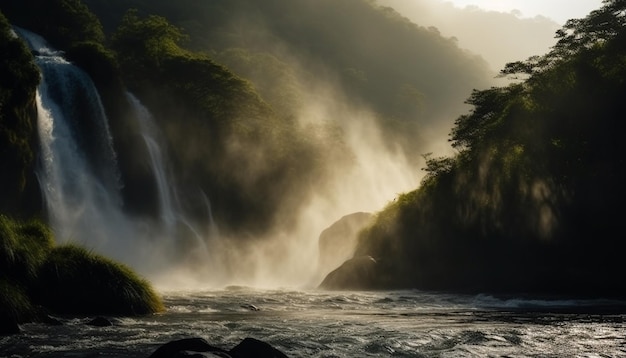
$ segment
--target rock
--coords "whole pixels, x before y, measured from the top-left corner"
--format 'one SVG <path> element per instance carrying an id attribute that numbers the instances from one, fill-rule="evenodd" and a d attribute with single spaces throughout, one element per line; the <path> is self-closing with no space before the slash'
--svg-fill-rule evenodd
<path id="1" fill-rule="evenodd" d="M 203 352 L 181 351 L 183 352 L 179 352 L 173 357 L 180 358 L 232 358 L 231 356 L 226 353 L 221 353 Z"/>
<path id="2" fill-rule="evenodd" d="M 205 340 L 201 338 L 186 338 L 167 343 L 158 348 L 156 351 L 151 354 L 149 358 L 163 358 L 186 357 L 211 357 L 211 355 L 202 355 L 204 353 L 219 357 L 231 357 L 225 350 L 212 346 Z"/>
<path id="3" fill-rule="evenodd" d="M 260 311 L 260 308 L 252 304 L 242 304 L 241 307 L 251 311 Z"/>
<path id="4" fill-rule="evenodd" d="M 229 352 L 229 354 L 234 358 L 288 358 L 285 354 L 273 347 L 269 344 L 265 342 L 252 338 L 246 338 Z"/>
<path id="5" fill-rule="evenodd" d="M 0 316 L 0 336 L 3 336 L 17 334 L 21 332 L 19 325 L 15 319 L 7 317 L 4 317 Z"/>
<path id="6" fill-rule="evenodd" d="M 346 261 L 338 268 L 328 274 L 319 286 L 319 288 L 331 290 L 339 290 L 370 289 L 377 286 L 378 278 L 378 265 L 375 259 L 370 256 L 359 256 Z"/>
<path id="7" fill-rule="evenodd" d="M 41 317 L 41 321 L 47 325 L 52 326 L 62 326 L 63 324 L 63 322 L 57 318 L 54 317 L 49 315 L 44 315 Z"/>
<path id="8" fill-rule="evenodd" d="M 210 345 L 203 338 L 187 338 L 167 343 L 157 349 L 149 358 L 181 358 L 185 357 L 198 358 L 212 358 L 216 357 L 227 358 L 288 358 L 285 354 L 265 342 L 252 338 L 246 338 L 228 352 L 224 350 Z"/>
<path id="9" fill-rule="evenodd" d="M 318 242 L 319 248 L 319 258 L 318 263 L 320 272 L 324 275 L 338 267 L 345 261 L 353 256 L 356 245 L 358 233 L 368 225 L 372 217 L 372 213 L 362 212 L 356 212 L 343 217 L 324 230 L 320 234 Z"/>
<path id="10" fill-rule="evenodd" d="M 106 327 L 113 326 L 113 325 L 112 321 L 106 318 L 102 317 L 97 317 L 86 323 L 88 325 L 98 327 Z"/>

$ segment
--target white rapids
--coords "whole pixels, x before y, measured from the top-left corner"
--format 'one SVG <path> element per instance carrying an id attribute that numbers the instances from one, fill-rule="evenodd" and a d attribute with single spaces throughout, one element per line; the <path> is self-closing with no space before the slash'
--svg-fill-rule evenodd
<path id="1" fill-rule="evenodd" d="M 626 301 L 561 299 L 537 300 L 518 298 L 501 299 L 485 295 L 455 295 L 417 291 L 331 292 L 311 290 L 261 290 L 244 287 L 230 287 L 222 290 L 163 293 L 167 309 L 165 313 L 143 317 L 114 319 L 113 327 L 97 328 L 84 324 L 91 318 L 62 320 L 63 326 L 36 324 L 22 325 L 22 334 L 0 338 L 0 357 L 147 357 L 163 343 L 182 338 L 202 337 L 215 346 L 230 349 L 247 337 L 264 340 L 291 357 L 626 357 Z"/>

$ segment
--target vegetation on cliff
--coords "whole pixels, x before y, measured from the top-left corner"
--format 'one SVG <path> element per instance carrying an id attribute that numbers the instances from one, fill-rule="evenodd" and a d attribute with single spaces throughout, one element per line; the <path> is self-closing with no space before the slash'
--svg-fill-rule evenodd
<path id="1" fill-rule="evenodd" d="M 179 195 L 184 206 L 202 220 L 206 217 L 202 192 L 219 209 L 214 215 L 224 234 L 230 231 L 257 236 L 274 226 L 275 222 L 289 223 L 312 189 L 324 187 L 331 171 L 352 166 L 353 157 L 346 145 L 342 125 L 359 118 L 342 118 L 346 113 L 337 113 L 321 120 L 300 119 L 304 105 L 333 106 L 334 97 L 319 85 L 329 86 L 347 103 L 370 111 L 386 134 L 381 137 L 388 147 L 404 150 L 416 163 L 420 161 L 419 151 L 426 144 L 422 128 L 431 125 L 445 127 L 437 122 L 449 111 L 457 113 L 470 89 L 488 84 L 487 65 L 481 59 L 458 48 L 454 40 L 441 37 L 436 31 L 414 25 L 394 11 L 364 0 L 314 2 L 309 0 L 256 2 L 247 0 L 207 2 L 36 0 L 2 2 L 0 8 L 14 24 L 43 35 L 51 44 L 64 51 L 69 59 L 87 71 L 98 87 L 109 117 L 124 184 L 124 197 L 127 210 L 150 215 L 154 209 L 155 186 L 137 159 L 145 149 L 139 148 L 140 136 L 131 122 L 132 111 L 123 93 L 129 89 L 153 113 L 164 132 L 179 187 L 187 188 Z M 302 16 L 282 16 L 288 13 Z"/>
<path id="2" fill-rule="evenodd" d="M 309 189 L 324 186 L 327 172 L 352 164 L 341 125 L 345 118 L 324 118 L 323 123 L 298 121 L 302 104 L 317 99 L 319 79 L 351 105 L 372 111 L 389 147 L 398 147 L 416 159 L 421 158 L 424 126 L 441 125 L 440 119 L 459 109 L 472 88 L 487 88 L 486 64 L 434 30 L 414 25 L 394 11 L 368 0 L 324 1 L 297 0 L 161 1 L 108 0 L 13 0 L 0 2 L 0 9 L 12 23 L 42 34 L 94 77 L 110 118 L 127 192 L 126 205 L 154 207 L 154 192 L 133 161 L 139 134 L 130 123 L 126 89 L 137 95 L 163 127 L 178 186 L 186 189 L 178 197 L 186 208 L 206 220 L 204 193 L 219 210 L 215 216 L 224 232 L 262 234 L 278 220 L 289 223 L 301 202 L 306 202 Z M 401 195 L 378 214 L 375 223 L 361 234 L 357 256 L 372 256 L 382 279 L 371 286 L 437 289 L 613 294 L 624 293 L 615 280 L 623 279 L 619 256 L 624 246 L 615 234 L 623 217 L 624 145 L 619 135 L 626 108 L 623 101 L 625 70 L 624 0 L 606 0 L 603 7 L 584 19 L 570 21 L 557 35 L 559 40 L 550 53 L 507 65 L 501 74 L 518 79 L 508 86 L 473 91 L 466 103 L 474 108 L 457 119 L 449 137 L 457 154 L 448 158 L 426 155 L 426 175 L 420 189 Z M 27 48 L 11 34 L 9 21 L 0 16 L 0 150 L 2 211 L 17 212 L 32 184 L 36 142 L 34 103 L 39 73 Z M 39 275 L 53 275 L 57 268 L 92 267 L 95 272 L 129 272 L 74 246 L 57 248 L 43 243 L 28 256 L 18 249 L 7 250 L 6 264 L 14 273 L 0 277 L 0 289 L 13 294 L 3 296 L 15 309 L 12 316 L 44 303 L 63 311 L 60 302 L 71 301 L 69 297 L 51 297 L 48 303 L 36 299 Z M 71 286 L 87 278 L 70 274 L 64 280 L 45 282 Z M 143 297 L 148 292 L 120 286 L 128 297 Z M 127 312 L 154 311 L 156 303 L 145 310 L 134 305 Z M 6 249 L 16 240 L 3 239 Z"/>
<path id="3" fill-rule="evenodd" d="M 362 233 L 356 255 L 371 255 L 379 260 L 381 270 L 390 281 L 379 282 L 380 286 L 479 291 L 566 293 L 597 295 L 624 295 L 624 274 L 620 256 L 625 246 L 620 237 L 625 191 L 624 141 L 620 140 L 620 127 L 626 112 L 624 100 L 626 71 L 625 22 L 625 2 L 620 0 L 607 0 L 603 7 L 583 19 L 570 20 L 558 34 L 558 42 L 548 54 L 507 65 L 501 74 L 517 78 L 517 82 L 508 86 L 475 91 L 467 102 L 474 107 L 471 112 L 458 118 L 451 133 L 451 143 L 459 152 L 453 157 L 427 157 L 427 174 L 420 188 L 401 196 L 378 214 L 375 224 Z"/>
<path id="4" fill-rule="evenodd" d="M 164 309 L 160 298 L 153 290 L 148 282 L 142 279 L 125 266 L 90 252 L 77 246 L 55 246 L 53 235 L 47 225 L 38 220 L 23 221 L 0 215 L 0 320 L 18 323 L 39 320 L 46 314 L 83 314 L 134 315 L 154 313 Z"/>
<path id="5" fill-rule="evenodd" d="M 36 179 L 34 175 L 35 158 L 37 154 L 36 118 L 35 103 L 35 90 L 40 78 L 39 72 L 31 54 L 23 42 L 18 39 L 12 31 L 8 20 L 0 12 L 0 51 L 2 55 L 0 59 L 0 173 L 0 198 L 0 212 L 11 210 L 16 214 L 25 215 L 32 214 L 37 211 L 37 203 L 32 202 L 38 195 Z"/>

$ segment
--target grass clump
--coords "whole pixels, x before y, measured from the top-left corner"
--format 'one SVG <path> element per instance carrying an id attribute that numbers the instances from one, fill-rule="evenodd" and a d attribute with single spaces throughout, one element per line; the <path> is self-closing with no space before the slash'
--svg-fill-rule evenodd
<path id="1" fill-rule="evenodd" d="M 163 304 L 146 280 L 142 279 L 126 266 L 99 255 L 93 253 L 81 247 L 73 245 L 64 245 L 53 249 L 39 270 L 39 281 L 36 298 L 39 303 L 57 313 L 88 314 L 139 315 L 163 311 Z"/>
<path id="2" fill-rule="evenodd" d="M 52 232 L 46 224 L 38 220 L 20 221 L 0 214 L 0 322 L 16 324 L 36 320 L 45 312 L 60 314 L 79 315 L 100 314 L 125 316 L 149 314 L 162 311 L 164 307 L 160 298 L 152 288 L 149 282 L 141 278 L 128 267 L 75 245 L 55 246 Z M 0 327 L 0 334 L 12 332 L 7 328 Z"/>
<path id="3" fill-rule="evenodd" d="M 52 233 L 46 225 L 40 221 L 34 219 L 26 222 L 22 222 L 14 220 L 4 215 L 0 215 L 0 277 L 9 278 L 18 282 L 22 282 L 27 285 L 31 284 L 36 277 L 38 267 L 44 260 L 54 245 Z"/>
<path id="4" fill-rule="evenodd" d="M 2 326 L 8 322 L 22 322 L 34 319 L 36 310 L 33 306 L 30 299 L 23 288 L 4 279 L 0 279 L 0 319 L 3 323 L 0 326 Z"/>

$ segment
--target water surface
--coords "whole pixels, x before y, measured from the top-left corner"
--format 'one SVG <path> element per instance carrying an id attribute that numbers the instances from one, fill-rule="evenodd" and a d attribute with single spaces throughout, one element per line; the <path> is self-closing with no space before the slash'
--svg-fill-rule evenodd
<path id="1" fill-rule="evenodd" d="M 180 338 L 202 337 L 215 346 L 230 349 L 248 336 L 266 341 L 291 357 L 626 357 L 626 301 L 559 299 L 538 300 L 515 298 L 501 299 L 486 295 L 455 295 L 414 291 L 361 292 L 335 292 L 292 290 L 258 290 L 242 287 L 230 287 L 223 290 L 176 292 L 163 293 L 167 311 L 161 314 L 138 318 L 113 319 L 114 326 L 101 328 L 85 325 L 89 319 L 63 319 L 64 326 L 48 326 L 40 324 L 23 325 L 23 334 L 0 338 L 0 357 L 147 357 L 163 343 Z"/>

